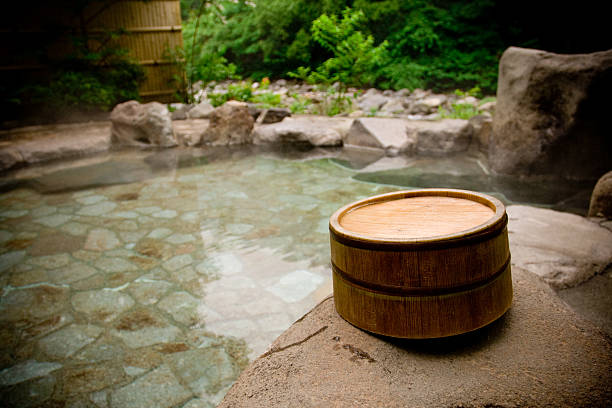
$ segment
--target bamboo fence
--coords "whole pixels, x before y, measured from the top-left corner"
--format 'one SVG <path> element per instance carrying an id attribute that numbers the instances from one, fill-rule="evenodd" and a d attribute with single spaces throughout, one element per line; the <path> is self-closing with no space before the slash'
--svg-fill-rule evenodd
<path id="1" fill-rule="evenodd" d="M 93 38 L 99 33 L 121 30 L 122 34 L 114 40 L 118 46 L 128 50 L 128 55 L 142 66 L 145 72 L 146 78 L 139 90 L 140 96 L 144 101 L 155 100 L 165 102 L 173 101 L 179 91 L 176 77 L 180 72 L 175 61 L 168 57 L 169 52 L 183 45 L 182 34 L 180 0 L 110 0 L 91 3 L 81 17 L 87 20 L 86 31 Z M 68 37 L 52 32 L 59 27 L 78 29 L 80 22 L 71 17 L 53 2 L 40 2 L 30 8 L 22 8 L 21 15 L 0 17 L 0 73 L 9 74 L 21 79 L 34 75 L 48 75 L 48 62 L 60 58 L 70 50 L 71 45 Z M 28 49 L 37 50 L 37 52 L 27 52 Z M 44 52 L 39 50 L 44 43 Z"/>

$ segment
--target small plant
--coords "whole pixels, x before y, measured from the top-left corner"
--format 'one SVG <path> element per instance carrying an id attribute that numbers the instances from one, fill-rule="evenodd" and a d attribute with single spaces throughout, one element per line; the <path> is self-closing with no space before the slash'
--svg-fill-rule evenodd
<path id="1" fill-rule="evenodd" d="M 281 95 L 268 92 L 264 92 L 266 93 L 255 94 L 249 101 L 260 105 L 264 108 L 268 108 L 277 106 L 281 104 Z"/>
<path id="2" fill-rule="evenodd" d="M 227 92 L 223 93 L 212 93 L 208 95 L 209 100 L 214 107 L 217 107 L 222 105 L 226 102 L 230 100 L 240 101 L 244 102 L 248 102 L 252 100 L 253 94 L 253 90 L 252 85 L 250 81 L 244 81 L 234 84 L 229 84 Z"/>
<path id="3" fill-rule="evenodd" d="M 478 97 L 481 93 L 481 88 L 477 86 L 465 91 L 461 91 L 463 90 L 457 89 L 455 90 L 455 94 L 460 97 L 463 98 L 470 96 L 474 97 Z"/>
<path id="4" fill-rule="evenodd" d="M 468 119 L 481 113 L 477 108 L 470 104 L 451 104 L 451 111 L 445 109 L 440 106 L 438 110 L 441 118 L 462 119 Z"/>
<path id="5" fill-rule="evenodd" d="M 324 85 L 319 86 L 327 91 L 326 92 L 323 101 L 316 106 L 315 113 L 322 115 L 333 116 L 344 113 L 350 113 L 353 109 L 352 102 L 352 98 L 344 92 L 342 86 L 340 92 L 333 87 Z"/>
<path id="6" fill-rule="evenodd" d="M 492 96 L 488 96 L 480 100 L 479 105 L 480 106 L 484 105 L 485 103 L 494 102 L 496 101 L 496 97 Z"/>
<path id="7" fill-rule="evenodd" d="M 290 105 L 290 109 L 293 114 L 301 114 L 307 112 L 308 109 L 312 102 L 311 100 L 303 96 L 296 94 L 292 94 L 291 96 L 295 101 Z"/>

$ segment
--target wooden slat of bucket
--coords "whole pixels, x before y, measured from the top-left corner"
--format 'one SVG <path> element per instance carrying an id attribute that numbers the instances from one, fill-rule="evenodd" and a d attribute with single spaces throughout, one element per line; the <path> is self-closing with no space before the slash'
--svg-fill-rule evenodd
<path id="1" fill-rule="evenodd" d="M 429 288 L 459 286 L 485 279 L 493 271 L 499 270 L 509 257 L 509 248 L 507 236 L 507 230 L 503 229 L 500 234 L 489 240 L 439 249 L 428 249 L 421 247 L 411 248 L 407 245 L 393 250 L 381 250 L 373 245 L 371 249 L 348 246 L 335 240 L 331 240 L 331 254 L 332 262 L 341 270 L 349 273 L 357 279 L 370 282 L 409 287 L 424 287 Z"/>
<path id="2" fill-rule="evenodd" d="M 511 305 L 512 297 L 512 286 L 510 268 L 509 265 L 498 278 L 486 285 L 468 291 L 438 296 L 394 296 L 367 291 L 342 280 L 337 274 L 333 273 L 334 299 L 336 308 L 342 317 L 359 328 L 375 333 L 399 338 L 435 338 L 455 335 L 478 329 L 494 321 L 503 315 Z"/>

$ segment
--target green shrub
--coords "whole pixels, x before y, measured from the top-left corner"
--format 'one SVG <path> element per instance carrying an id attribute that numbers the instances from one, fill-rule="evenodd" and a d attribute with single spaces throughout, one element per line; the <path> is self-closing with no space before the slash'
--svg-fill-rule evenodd
<path id="1" fill-rule="evenodd" d="M 328 84 L 339 82 L 343 88 L 348 85 L 362 86 L 374 84 L 379 74 L 378 69 L 386 63 L 387 57 L 386 53 L 387 43 L 384 42 L 375 47 L 373 37 L 364 35 L 358 28 L 365 20 L 365 14 L 359 10 L 355 11 L 347 7 L 342 13 L 342 18 L 338 19 L 335 15 L 323 14 L 312 23 L 312 31 L 313 39 L 326 49 L 333 53 L 333 57 L 328 59 L 313 71 L 306 67 L 299 67 L 297 72 L 289 74 L 295 77 L 305 79 L 312 83 L 321 83 Z"/>
<path id="2" fill-rule="evenodd" d="M 280 105 L 282 100 L 281 95 L 276 94 L 268 92 L 253 95 L 250 101 L 259 105 L 262 107 L 267 108 L 274 107 Z"/>
<path id="3" fill-rule="evenodd" d="M 353 110 L 352 99 L 344 91 L 339 91 L 332 86 L 320 85 L 326 91 L 323 100 L 319 103 L 313 106 L 313 113 L 322 115 L 333 116 L 345 113 L 349 113 Z"/>
<path id="4" fill-rule="evenodd" d="M 227 92 L 221 93 L 212 93 L 208 95 L 208 97 L 212 105 L 216 107 L 222 105 L 226 102 L 230 100 L 240 101 L 245 102 L 251 102 L 253 95 L 252 83 L 249 81 L 241 81 L 240 83 L 229 84 Z"/>
<path id="5" fill-rule="evenodd" d="M 138 89 L 145 77 L 142 67 L 125 56 L 125 50 L 110 47 L 101 52 L 92 52 L 81 49 L 73 55 L 59 62 L 49 82 L 41 82 L 27 85 L 19 91 L 23 100 L 28 100 L 33 103 L 47 106 L 55 110 L 60 110 L 64 108 L 76 108 L 80 110 L 109 109 L 118 103 L 132 99 L 139 100 L 139 94 Z"/>
<path id="6" fill-rule="evenodd" d="M 464 119 L 468 119 L 481 113 L 477 108 L 470 104 L 451 104 L 452 107 L 450 111 L 445 109 L 440 106 L 438 110 L 441 118 Z"/>
<path id="7" fill-rule="evenodd" d="M 301 114 L 306 112 L 312 103 L 312 101 L 306 97 L 298 94 L 292 94 L 291 96 L 294 100 L 289 108 L 293 114 Z"/>

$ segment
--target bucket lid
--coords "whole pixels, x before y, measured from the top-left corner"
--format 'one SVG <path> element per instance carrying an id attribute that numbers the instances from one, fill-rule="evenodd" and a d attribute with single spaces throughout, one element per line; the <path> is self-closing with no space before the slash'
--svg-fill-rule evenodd
<path id="1" fill-rule="evenodd" d="M 506 219 L 504 206 L 499 200 L 484 194 L 464 190 L 444 189 L 423 189 L 417 190 L 395 192 L 372 197 L 350 204 L 338 210 L 330 219 L 330 231 L 341 238 L 376 243 L 419 243 L 454 240 L 484 233 L 504 227 Z"/>

